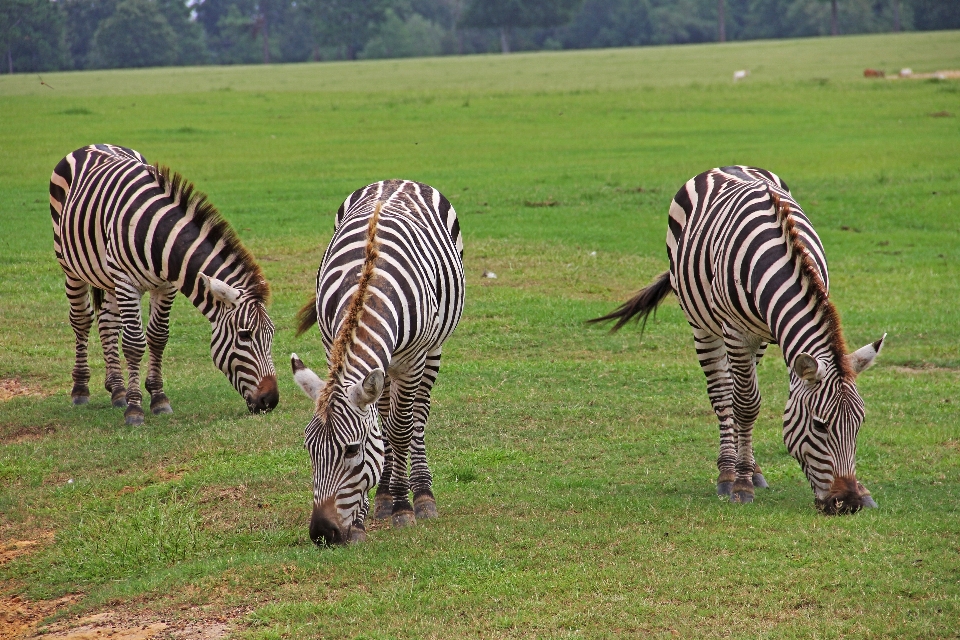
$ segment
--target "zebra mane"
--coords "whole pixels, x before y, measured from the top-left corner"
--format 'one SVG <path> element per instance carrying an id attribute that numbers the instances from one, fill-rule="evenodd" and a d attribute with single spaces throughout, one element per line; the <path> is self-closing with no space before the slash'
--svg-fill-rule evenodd
<path id="1" fill-rule="evenodd" d="M 809 282 L 808 290 L 812 292 L 823 319 L 823 323 L 827 330 L 830 341 L 830 348 L 837 368 L 844 379 L 853 379 L 855 375 L 849 366 L 845 356 L 847 352 L 839 314 L 829 298 L 828 292 L 819 271 L 800 237 L 788 202 L 784 201 L 771 189 L 769 193 L 780 223 L 789 240 L 793 255 L 798 256 L 801 278 Z"/>
<path id="2" fill-rule="evenodd" d="M 339 382 L 350 349 L 354 342 L 366 302 L 369 296 L 369 285 L 375 274 L 375 263 L 379 256 L 379 243 L 376 237 L 377 229 L 383 202 L 377 201 L 368 225 L 364 261 L 356 289 L 348 305 L 345 318 L 332 346 L 329 364 L 329 375 L 325 386 L 318 396 L 315 410 L 318 414 L 326 412 L 330 398 Z"/>
<path id="3" fill-rule="evenodd" d="M 181 209 L 185 211 L 193 210 L 192 219 L 198 226 L 209 225 L 210 230 L 207 237 L 215 241 L 220 240 L 231 255 L 237 257 L 243 268 L 241 276 L 243 280 L 240 284 L 245 293 L 265 304 L 269 301 L 270 289 L 259 265 L 253 256 L 245 247 L 229 223 L 209 200 L 206 194 L 196 189 L 194 184 L 168 167 L 157 164 L 152 167 L 159 187 L 167 192 L 173 200 L 178 201 Z"/>

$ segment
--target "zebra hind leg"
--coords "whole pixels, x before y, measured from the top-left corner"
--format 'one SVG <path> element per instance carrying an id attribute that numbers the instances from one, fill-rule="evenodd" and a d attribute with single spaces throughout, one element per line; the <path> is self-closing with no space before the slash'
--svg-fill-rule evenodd
<path id="1" fill-rule="evenodd" d="M 70 323 L 75 335 L 75 365 L 72 373 L 73 385 L 71 396 L 73 405 L 82 405 L 88 403 L 90 398 L 89 384 L 90 374 L 88 359 L 88 350 L 89 334 L 93 319 L 93 312 L 89 297 L 89 284 L 66 273 L 65 290 L 70 305 L 69 316 Z"/>
<path id="2" fill-rule="evenodd" d="M 126 389 L 122 372 L 119 351 L 120 318 L 115 295 L 112 291 L 104 291 L 102 300 L 98 310 L 98 329 L 104 354 L 106 373 L 104 387 L 111 395 L 111 403 L 114 408 L 126 408 Z"/>
<path id="3" fill-rule="evenodd" d="M 719 450 L 717 465 L 719 474 L 716 485 L 717 496 L 731 498 L 736 477 L 736 457 L 737 445 L 732 406 L 732 381 L 729 374 L 727 354 L 722 338 L 711 333 L 694 328 L 695 344 L 698 360 L 707 380 L 707 393 L 719 423 Z"/>
<path id="4" fill-rule="evenodd" d="M 770 488 L 758 464 L 755 463 L 752 479 L 752 483 L 755 488 Z M 763 343 L 757 350 L 755 357 L 755 362 L 759 363 L 764 354 L 767 347 L 767 343 Z"/>

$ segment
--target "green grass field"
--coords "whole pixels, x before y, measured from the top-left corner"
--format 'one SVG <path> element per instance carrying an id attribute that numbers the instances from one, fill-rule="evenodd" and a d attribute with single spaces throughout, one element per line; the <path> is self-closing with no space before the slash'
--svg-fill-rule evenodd
<path id="1" fill-rule="evenodd" d="M 19 596 L 35 605 L 72 593 L 70 606 L 45 609 L 57 619 L 109 610 L 139 621 L 229 621 L 229 632 L 240 638 L 620 637 L 923 638 L 960 636 L 960 317 L 960 82 L 865 80 L 862 68 L 960 69 L 960 31 L 719 45 L 287 66 L 89 72 L 35 76 L 0 76 L 0 375 L 6 388 L 28 392 L 0 403 L 0 551 L 26 540 L 41 541 L 0 566 L 0 597 Z M 764 405 L 755 433 L 757 458 L 772 486 L 748 506 L 729 505 L 714 496 L 717 431 L 686 322 L 672 300 L 646 328 L 612 335 L 582 322 L 610 309 L 668 265 L 664 244 L 667 205 L 680 184 L 702 170 L 736 162 L 777 171 L 813 220 L 830 259 L 832 295 L 853 348 L 889 333 L 879 364 L 858 381 L 868 412 L 859 440 L 858 473 L 881 507 L 849 517 L 820 516 L 798 465 L 785 451 L 780 432 L 788 381 L 780 353 L 772 347 L 759 369 Z M 310 468 L 301 437 L 313 409 L 287 373 L 291 350 L 318 368 L 324 357 L 318 331 L 295 340 L 293 314 L 309 296 L 338 203 L 355 188 L 391 176 L 422 180 L 442 190 L 456 206 L 465 236 L 467 312 L 445 352 L 427 437 L 441 519 L 405 530 L 374 526 L 365 545 L 320 550 L 309 541 Z M 129 429 L 102 389 L 102 356 L 92 339 L 94 398 L 85 408 L 70 405 L 73 344 L 60 270 L 52 253 L 46 181 L 65 153 L 93 142 L 121 143 L 182 172 L 208 193 L 260 261 L 273 287 L 274 355 L 280 375 L 281 403 L 271 415 L 253 417 L 209 357 L 209 325 L 181 296 L 175 307 L 164 372 L 175 413 Z M 732 72 L 751 68 L 748 80 L 733 85 Z"/>

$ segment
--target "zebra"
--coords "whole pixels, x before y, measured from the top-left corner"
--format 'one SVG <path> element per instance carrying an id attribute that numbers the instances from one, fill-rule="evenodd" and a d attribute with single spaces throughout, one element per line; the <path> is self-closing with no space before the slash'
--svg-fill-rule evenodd
<path id="1" fill-rule="evenodd" d="M 86 404 L 90 399 L 87 348 L 89 333 L 95 313 L 106 364 L 105 386 L 114 407 L 125 408 L 125 423 L 132 426 L 144 423 L 139 367 L 145 350 L 150 348 L 146 384 L 153 414 L 173 413 L 163 389 L 161 362 L 168 335 L 170 309 L 178 291 L 184 294 L 212 324 L 211 352 L 214 362 L 245 400 L 251 413 L 271 411 L 280 399 L 270 350 L 275 329 L 265 309 L 270 289 L 258 265 L 218 210 L 194 186 L 169 168 L 149 164 L 141 154 L 128 148 L 103 143 L 79 148 L 59 161 L 50 178 L 50 202 L 55 254 L 65 274 L 70 321 L 77 342 L 71 397 L 74 405 Z M 149 320 L 145 338 L 141 316 L 141 296 L 150 291 Z M 125 388 L 119 354 L 120 333 L 130 382 Z"/>
<path id="2" fill-rule="evenodd" d="M 455 210 L 440 192 L 424 183 L 402 180 L 389 180 L 371 184 L 352 193 L 337 211 L 335 230 L 318 269 L 316 295 L 299 313 L 298 335 L 319 324 L 329 370 L 326 382 L 305 366 L 296 354 L 290 355 L 295 381 L 315 402 L 315 414 L 305 429 L 305 445 L 312 462 L 314 499 L 309 534 L 316 545 L 363 541 L 366 537 L 364 522 L 369 507 L 368 490 L 375 484 L 374 518 L 390 518 L 395 528 L 438 516 L 424 441 L 425 426 L 430 412 L 431 392 L 439 371 L 442 346 L 457 326 L 463 310 L 465 285 L 462 261 L 462 238 Z"/>
<path id="3" fill-rule="evenodd" d="M 877 507 L 868 490 L 855 479 L 856 438 L 864 417 L 864 405 L 855 385 L 856 376 L 874 363 L 886 336 L 847 355 L 838 312 L 828 297 L 829 283 L 827 265 L 821 241 L 784 182 L 772 172 L 748 166 L 729 166 L 710 170 L 691 179 L 678 191 L 670 206 L 666 242 L 670 269 L 613 312 L 589 322 L 616 320 L 614 332 L 632 319 L 645 321 L 672 290 L 676 295 L 693 332 L 698 360 L 707 380 L 707 393 L 720 425 L 717 494 L 743 504 L 754 500 L 754 487 L 768 486 L 754 459 L 751 434 L 761 406 L 755 367 L 770 342 L 780 344 L 790 377 L 789 397 L 784 413 L 783 442 L 798 461 L 815 494 L 815 505 L 826 514 L 853 513 L 864 507 Z"/>

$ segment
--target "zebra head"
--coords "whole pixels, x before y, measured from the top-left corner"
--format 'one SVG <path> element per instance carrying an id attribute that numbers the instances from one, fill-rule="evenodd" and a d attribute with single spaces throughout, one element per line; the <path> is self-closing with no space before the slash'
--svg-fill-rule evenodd
<path id="1" fill-rule="evenodd" d="M 803 353 L 796 357 L 790 372 L 790 391 L 784 415 L 784 439 L 790 453 L 798 460 L 814 491 L 818 509 L 828 514 L 854 513 L 865 507 L 877 506 L 864 486 L 857 481 L 855 473 L 856 438 L 864 417 L 864 404 L 855 385 L 855 376 L 872 365 L 883 344 L 885 333 L 882 338 L 844 357 L 846 373 L 827 357 L 817 357 Z"/>
<path id="2" fill-rule="evenodd" d="M 377 402 L 384 388 L 384 372 L 380 369 L 374 370 L 358 381 L 325 383 L 293 353 L 291 359 L 295 381 L 316 404 L 314 416 L 305 430 L 305 445 L 312 462 L 314 499 L 310 528 L 310 539 L 317 544 L 335 544 L 361 540 L 365 537 L 362 527 L 353 526 L 366 515 L 368 491 L 379 482 L 384 464 L 384 445 L 377 417 Z"/>
<path id="3" fill-rule="evenodd" d="M 220 280 L 200 274 L 201 279 L 211 294 L 217 308 L 212 320 L 211 354 L 214 362 L 244 399 L 251 414 L 271 411 L 278 404 L 279 396 L 275 370 L 271 355 L 272 344 L 275 328 L 260 297 L 248 293 L 231 286 Z"/>

